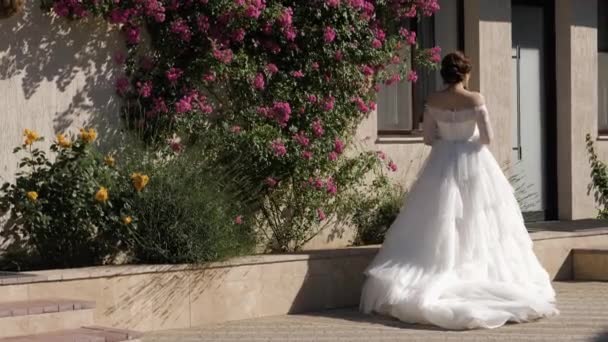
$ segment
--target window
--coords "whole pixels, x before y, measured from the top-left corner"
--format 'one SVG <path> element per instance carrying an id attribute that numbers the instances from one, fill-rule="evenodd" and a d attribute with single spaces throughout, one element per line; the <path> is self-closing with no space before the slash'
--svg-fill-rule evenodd
<path id="1" fill-rule="evenodd" d="M 598 125 L 600 133 L 604 134 L 608 134 L 608 1 L 600 0 L 598 2 L 598 61 Z"/>
<path id="2" fill-rule="evenodd" d="M 378 95 L 378 134 L 383 135 L 408 135 L 421 133 L 423 108 L 425 99 L 430 92 L 437 90 L 443 85 L 438 71 L 434 72 L 421 70 L 417 70 L 419 74 L 418 81 L 413 84 L 406 80 L 390 86 L 383 86 Z M 426 17 L 417 22 L 411 23 L 411 29 L 417 32 L 419 47 L 428 48 L 438 45 L 442 48 L 442 54 L 463 48 L 462 32 L 464 27 L 463 18 L 463 0 L 439 0 L 441 8 L 433 17 Z M 411 50 L 404 50 L 405 55 L 412 55 Z"/>

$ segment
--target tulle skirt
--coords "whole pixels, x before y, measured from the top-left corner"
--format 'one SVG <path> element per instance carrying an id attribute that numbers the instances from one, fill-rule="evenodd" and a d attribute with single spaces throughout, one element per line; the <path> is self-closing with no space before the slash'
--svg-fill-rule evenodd
<path id="1" fill-rule="evenodd" d="M 449 329 L 497 328 L 508 321 L 522 322 L 559 314 L 554 304 L 555 294 L 548 275 L 533 252 L 531 239 L 524 225 L 522 215 L 511 186 L 491 153 L 486 147 L 475 142 L 459 142 L 437 141 L 415 183 L 406 197 L 405 204 L 396 220 L 387 232 L 383 246 L 365 272 L 367 277 L 362 292 L 360 308 L 365 313 L 373 312 L 389 315 L 406 322 L 430 324 Z"/>

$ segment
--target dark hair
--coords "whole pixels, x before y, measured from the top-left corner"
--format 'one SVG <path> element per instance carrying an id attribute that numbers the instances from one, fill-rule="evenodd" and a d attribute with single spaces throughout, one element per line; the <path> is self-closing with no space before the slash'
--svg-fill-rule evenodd
<path id="1" fill-rule="evenodd" d="M 440 73 L 443 79 L 444 83 L 449 84 L 455 84 L 463 81 L 466 74 L 470 73 L 472 69 L 472 65 L 469 59 L 460 51 L 456 51 L 448 54 L 442 60 Z"/>

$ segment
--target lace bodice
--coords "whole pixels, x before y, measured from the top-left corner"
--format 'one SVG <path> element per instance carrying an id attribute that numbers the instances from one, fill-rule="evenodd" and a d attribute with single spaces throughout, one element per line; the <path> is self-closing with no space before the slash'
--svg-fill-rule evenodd
<path id="1" fill-rule="evenodd" d="M 478 141 L 483 144 L 488 144 L 492 138 L 492 130 L 489 121 L 487 107 L 483 105 L 457 110 L 441 109 L 426 105 L 425 109 L 424 118 L 424 140 L 426 144 L 432 145 L 434 141 L 438 139 L 450 141 Z"/>

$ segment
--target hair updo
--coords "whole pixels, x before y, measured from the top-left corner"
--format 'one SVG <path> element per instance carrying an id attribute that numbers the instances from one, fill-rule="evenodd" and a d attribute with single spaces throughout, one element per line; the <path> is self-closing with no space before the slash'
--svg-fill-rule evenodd
<path id="1" fill-rule="evenodd" d="M 469 59 L 460 51 L 456 51 L 448 54 L 444 57 L 441 63 L 441 68 L 440 73 L 443 79 L 444 83 L 449 84 L 456 84 L 463 81 L 466 74 L 470 73 L 472 69 L 472 65 Z"/>

